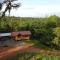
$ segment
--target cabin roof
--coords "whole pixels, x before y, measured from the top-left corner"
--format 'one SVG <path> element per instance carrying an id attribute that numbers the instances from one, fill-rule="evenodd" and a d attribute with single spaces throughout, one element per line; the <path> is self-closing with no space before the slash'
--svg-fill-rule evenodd
<path id="1" fill-rule="evenodd" d="M 31 32 L 29 31 L 19 31 L 21 32 L 17 32 L 7 33 L 0 33 L 0 37 L 11 36 L 17 36 L 18 34 L 23 35 L 31 35 Z"/>
<path id="2" fill-rule="evenodd" d="M 13 36 L 17 36 L 18 34 L 23 35 L 31 35 L 31 32 L 29 31 L 22 31 L 18 32 L 12 32 L 11 35 Z"/>

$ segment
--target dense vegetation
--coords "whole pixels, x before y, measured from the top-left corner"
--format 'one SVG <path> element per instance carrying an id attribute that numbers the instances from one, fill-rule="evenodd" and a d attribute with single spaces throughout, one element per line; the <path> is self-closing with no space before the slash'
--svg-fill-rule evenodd
<path id="1" fill-rule="evenodd" d="M 60 56 L 51 56 L 42 54 L 36 53 L 19 53 L 21 54 L 16 54 L 18 55 L 12 58 L 8 59 L 6 60 L 60 60 Z"/>
<path id="2" fill-rule="evenodd" d="M 56 47 L 60 47 L 60 17 L 53 15 L 55 16 L 51 16 L 46 18 L 26 18 L 12 17 L 5 17 L 0 20 L 0 32 L 8 32 L 17 31 L 21 31 L 28 30 L 32 32 L 31 38 L 34 39 L 35 39 L 46 45 L 53 47 L 51 48 L 55 47 L 58 48 Z"/>

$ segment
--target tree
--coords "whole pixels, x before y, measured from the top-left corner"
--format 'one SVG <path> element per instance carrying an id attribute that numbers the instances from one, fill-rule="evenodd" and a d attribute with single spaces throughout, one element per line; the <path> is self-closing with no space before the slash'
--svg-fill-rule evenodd
<path id="1" fill-rule="evenodd" d="M 2 8 L 2 3 L 0 3 L 0 11 Z"/>
<path id="2" fill-rule="evenodd" d="M 60 46 L 60 27 L 57 27 L 53 29 L 53 33 L 55 34 L 55 38 L 52 40 L 53 44 L 57 44 L 55 45 Z"/>
<path id="3" fill-rule="evenodd" d="M 2 17 L 6 15 L 5 14 L 8 10 L 9 12 L 9 16 L 12 8 L 16 8 L 20 7 L 20 3 L 13 3 L 18 0 L 4 0 L 3 3 L 0 4 L 0 11 L 2 9 L 2 5 L 6 5 L 4 12 L 2 13 Z"/>

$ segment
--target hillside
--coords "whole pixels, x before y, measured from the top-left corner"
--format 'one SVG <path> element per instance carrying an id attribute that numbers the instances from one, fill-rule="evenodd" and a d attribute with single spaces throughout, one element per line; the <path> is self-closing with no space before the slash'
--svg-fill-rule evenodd
<path id="1" fill-rule="evenodd" d="M 48 46 L 49 47 L 53 48 L 54 47 L 56 49 L 60 49 L 59 46 L 60 48 L 60 17 L 53 15 L 55 16 L 52 16 L 44 18 L 26 18 L 12 17 L 5 17 L 0 20 L 0 33 L 6 32 L 19 31 L 27 31 L 27 30 L 31 31 L 32 35 L 31 36 L 31 40 L 36 40 L 43 44 Z"/>

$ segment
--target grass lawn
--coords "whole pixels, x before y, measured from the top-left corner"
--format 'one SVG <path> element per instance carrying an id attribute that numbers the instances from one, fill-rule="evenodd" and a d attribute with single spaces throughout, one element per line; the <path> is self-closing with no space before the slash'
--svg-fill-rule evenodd
<path id="1" fill-rule="evenodd" d="M 28 43 L 33 44 L 33 47 L 40 48 L 47 50 L 51 50 L 55 51 L 53 50 L 60 51 L 60 48 L 59 47 L 55 47 L 57 48 L 51 46 L 45 45 L 46 44 L 39 42 L 41 41 L 35 40 L 29 40 L 24 42 Z"/>
<path id="2" fill-rule="evenodd" d="M 43 44 L 39 41 L 37 40 L 29 40 L 24 42 L 27 42 L 25 43 L 33 44 L 33 47 L 41 48 L 47 50 L 55 50 L 55 49 Z"/>

